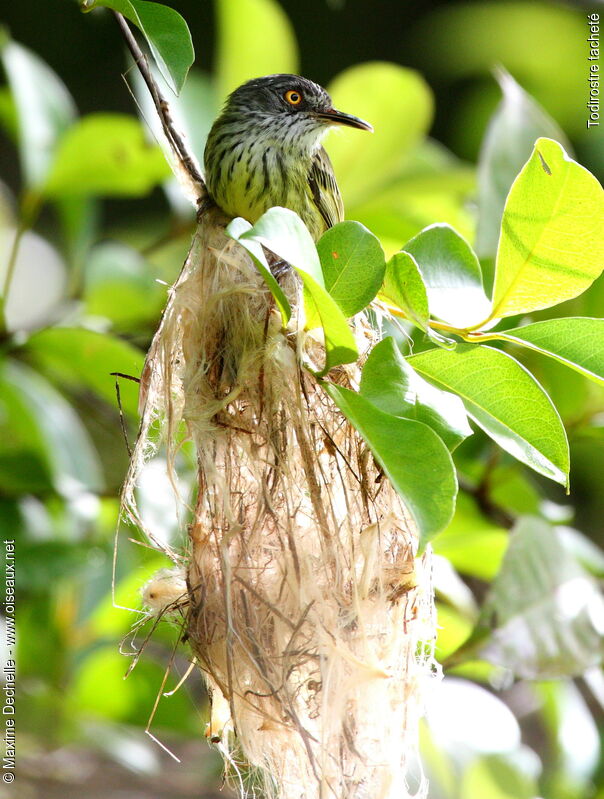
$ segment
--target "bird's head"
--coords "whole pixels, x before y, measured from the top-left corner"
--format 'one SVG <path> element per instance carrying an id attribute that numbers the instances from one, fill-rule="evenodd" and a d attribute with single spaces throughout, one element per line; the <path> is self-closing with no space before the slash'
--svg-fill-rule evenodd
<path id="1" fill-rule="evenodd" d="M 334 125 L 344 125 L 368 131 L 374 130 L 371 125 L 359 118 L 334 109 L 330 96 L 321 86 L 301 76 L 290 74 L 276 74 L 250 80 L 235 90 L 228 98 L 225 111 L 249 117 L 275 119 L 286 125 L 295 125 L 297 121 L 305 128 L 313 127 L 318 131 Z"/>

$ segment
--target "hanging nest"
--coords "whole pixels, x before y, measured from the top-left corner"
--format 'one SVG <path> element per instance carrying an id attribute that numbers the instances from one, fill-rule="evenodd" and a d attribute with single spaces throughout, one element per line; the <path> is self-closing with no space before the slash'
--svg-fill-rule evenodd
<path id="1" fill-rule="evenodd" d="M 299 280 L 291 269 L 280 280 L 294 312 L 287 331 L 262 279 L 246 252 L 223 232 L 227 221 L 216 208 L 202 215 L 186 264 L 170 293 L 168 305 L 148 355 L 141 386 L 142 425 L 124 490 L 124 506 L 132 521 L 141 525 L 133 495 L 139 471 L 151 451 L 150 430 L 161 422 L 171 473 L 183 425 L 196 447 L 198 486 L 189 532 L 187 636 L 214 699 L 209 737 L 219 743 L 228 762 L 242 764 L 241 773 L 253 774 L 246 786 L 283 799 L 400 799 L 425 796 L 427 787 L 415 756 L 423 692 L 436 670 L 433 658 L 434 616 L 428 555 L 416 560 L 417 536 L 408 514 L 363 440 L 301 362 L 322 363 L 323 345 L 303 328 Z M 331 370 L 327 379 L 350 389 L 358 386 L 358 365 Z M 361 353 L 369 351 L 377 335 L 359 318 L 354 328 Z"/>

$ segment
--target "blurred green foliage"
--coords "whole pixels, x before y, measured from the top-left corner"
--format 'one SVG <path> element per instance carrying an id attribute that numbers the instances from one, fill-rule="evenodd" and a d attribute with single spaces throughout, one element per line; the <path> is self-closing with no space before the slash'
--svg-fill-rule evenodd
<path id="1" fill-rule="evenodd" d="M 25 765 L 41 753 L 84 742 L 134 771 L 155 766 L 124 743 L 132 734 L 139 743 L 179 631 L 161 623 L 128 681 L 122 680 L 129 662 L 117 649 L 140 609 L 139 587 L 166 559 L 126 540 L 132 532 L 124 525 L 118 549 L 115 590 L 116 610 L 111 591 L 114 532 L 118 521 L 118 492 L 128 463 L 111 372 L 138 377 L 170 285 L 186 255 L 193 218 L 147 130 L 134 116 L 110 114 L 102 107 L 80 118 L 69 92 L 70 74 L 58 76 L 28 48 L 5 37 L 0 49 L 8 86 L 0 93 L 0 123 L 20 162 L 21 185 L 0 190 L 0 282 L 5 285 L 0 378 L 0 520 L 5 538 L 17 540 L 20 752 Z M 462 489 L 451 524 L 434 541 L 440 631 L 436 650 L 449 675 L 435 701 L 432 724 L 423 733 L 423 756 L 432 784 L 431 799 L 518 799 L 540 795 L 553 799 L 583 799 L 604 795 L 600 752 L 603 682 L 589 655 L 597 650 L 589 638 L 574 648 L 562 625 L 550 632 L 556 610 L 552 585 L 560 592 L 593 591 L 604 573 L 603 556 L 596 546 L 604 516 L 600 477 L 604 469 L 604 393 L 600 387 L 542 355 L 504 345 L 532 371 L 556 403 L 569 434 L 572 494 L 568 495 L 499 450 L 478 429 L 454 450 Z M 583 163 L 598 175 L 604 170 L 604 137 L 584 130 L 582 96 L 585 74 L 584 13 L 576 8 L 547 2 L 453 4 L 425 14 L 407 35 L 422 42 L 424 77 L 403 65 L 374 61 L 345 69 L 329 87 L 336 105 L 373 122 L 374 138 L 331 137 L 327 142 L 345 198 L 348 218 L 360 221 L 378 236 L 388 257 L 428 225 L 445 222 L 477 246 L 486 293 L 490 295 L 497 232 L 505 195 L 539 135 L 563 140 L 558 125 L 569 135 Z M 300 61 L 292 26 L 275 0 L 216 0 L 217 46 L 213 76 L 193 68 L 174 112 L 199 158 L 212 119 L 227 91 L 249 76 L 296 69 Z M 171 742 L 204 736 L 203 699 L 197 682 L 160 702 L 152 731 Z M 139 494 L 146 520 L 175 547 L 185 546 L 169 489 L 161 488 L 161 462 L 146 470 Z M 107 198 L 143 199 L 162 190 L 161 213 L 123 213 L 118 224 L 106 222 Z M 499 638 L 474 639 L 499 596 L 525 600 L 521 614 L 498 619 Z M 569 316 L 603 316 L 603 277 L 561 308 Z M 515 522 L 514 546 L 535 547 L 535 538 L 525 539 L 527 525 L 540 539 L 535 569 L 516 569 L 508 531 Z M 121 408 L 129 437 L 137 431 L 137 385 L 120 379 Z M 566 655 L 553 680 L 542 667 L 548 632 L 559 637 Z M 444 124 L 430 88 L 432 82 L 455 93 Z M 498 61 L 519 83 L 500 77 L 505 98 L 493 116 L 500 93 L 490 71 Z M 524 313 L 519 310 L 509 326 L 553 318 L 551 310 Z M 185 447 L 180 468 L 185 493 L 194 458 Z M 128 73 L 145 118 L 152 118 L 142 86 Z M 447 147 L 427 135 L 435 112 L 438 132 L 446 130 Z M 178 656 L 169 684 L 187 664 Z M 429 343 L 419 334 L 414 349 L 419 353 Z M 534 579 L 546 562 L 543 587 Z M 497 643 L 509 655 L 492 654 Z"/>

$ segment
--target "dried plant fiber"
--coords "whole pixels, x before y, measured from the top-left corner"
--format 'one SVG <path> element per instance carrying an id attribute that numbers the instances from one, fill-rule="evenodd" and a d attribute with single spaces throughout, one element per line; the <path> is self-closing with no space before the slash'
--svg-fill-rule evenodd
<path id="1" fill-rule="evenodd" d="M 262 279 L 244 250 L 224 234 L 225 220 L 216 209 L 204 213 L 182 272 L 170 293 L 166 311 L 147 358 L 142 387 L 142 427 L 124 491 L 125 508 L 139 524 L 134 494 L 137 477 L 149 450 L 149 430 L 158 418 L 163 427 L 169 465 L 174 463 L 180 424 L 196 445 L 199 484 L 189 531 L 188 586 L 188 639 L 215 699 L 209 736 L 221 746 L 228 762 L 241 764 L 242 790 L 288 799 L 401 799 L 426 796 L 426 783 L 417 768 L 411 779 L 423 694 L 435 671 L 432 650 L 434 624 L 428 555 L 416 560 L 417 538 L 406 510 L 361 438 L 301 363 L 322 361 L 321 341 L 302 329 L 300 288 L 292 270 L 280 280 L 295 312 L 286 331 Z M 348 387 L 357 386 L 357 366 L 332 370 L 328 379 Z M 361 320 L 355 323 L 361 353 L 375 343 L 375 335 Z"/>

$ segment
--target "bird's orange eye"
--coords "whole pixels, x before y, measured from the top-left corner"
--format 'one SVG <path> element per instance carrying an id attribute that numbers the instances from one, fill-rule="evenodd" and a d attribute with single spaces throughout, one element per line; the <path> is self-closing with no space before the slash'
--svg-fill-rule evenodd
<path id="1" fill-rule="evenodd" d="M 302 101 L 302 95 L 300 92 L 293 90 L 288 90 L 284 95 L 284 99 L 291 105 L 295 106 L 299 105 Z"/>

